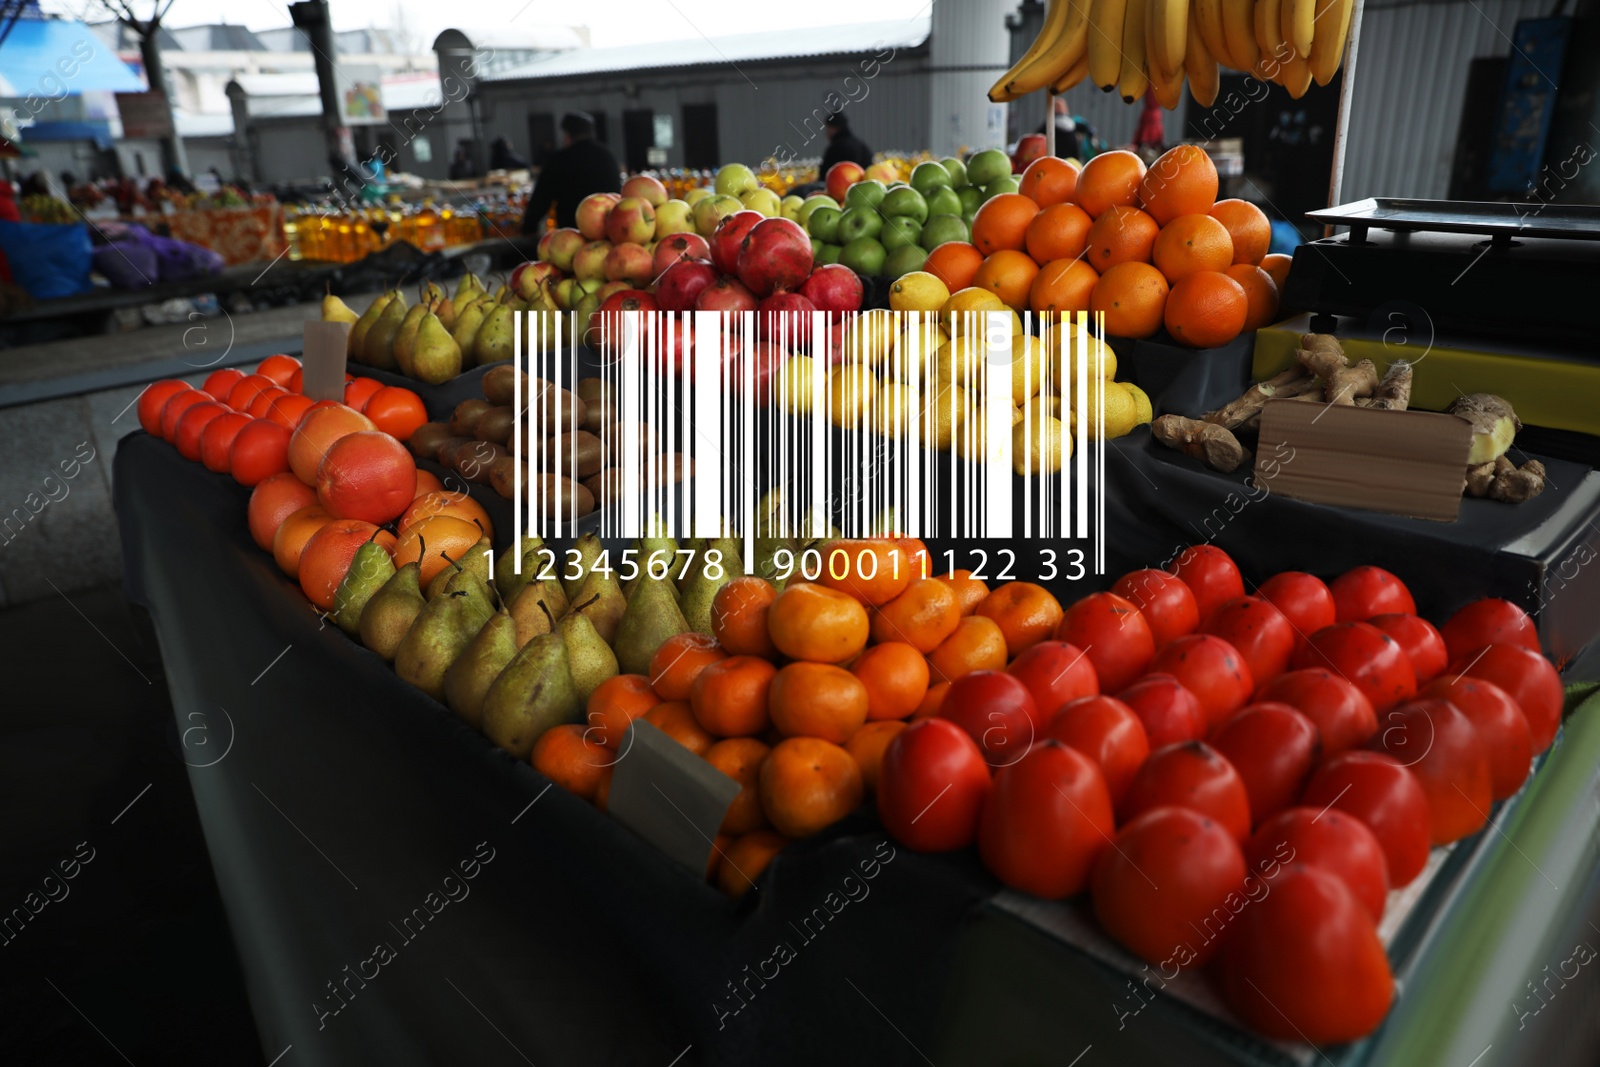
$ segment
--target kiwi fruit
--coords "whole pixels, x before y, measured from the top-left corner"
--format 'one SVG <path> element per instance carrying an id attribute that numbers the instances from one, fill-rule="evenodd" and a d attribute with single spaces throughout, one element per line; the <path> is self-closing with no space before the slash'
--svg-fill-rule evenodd
<path id="1" fill-rule="evenodd" d="M 489 408 L 479 416 L 474 427 L 474 436 L 480 440 L 488 441 L 503 445 L 510 441 L 513 431 L 514 417 L 512 408 L 508 405 L 502 405 Z"/>
<path id="2" fill-rule="evenodd" d="M 482 388 L 485 399 L 489 404 L 499 406 L 512 404 L 515 398 L 516 380 L 520 376 L 526 381 L 526 376 L 510 363 L 491 367 L 485 374 L 482 380 Z"/>
<path id="3" fill-rule="evenodd" d="M 455 436 L 446 424 L 435 422 L 427 422 L 416 428 L 407 442 L 408 447 L 414 456 L 420 458 L 435 459 L 440 445 Z"/>
<path id="4" fill-rule="evenodd" d="M 454 409 L 450 423 L 450 431 L 458 437 L 472 437 L 478 419 L 493 406 L 487 400 L 474 399 L 463 400 Z"/>

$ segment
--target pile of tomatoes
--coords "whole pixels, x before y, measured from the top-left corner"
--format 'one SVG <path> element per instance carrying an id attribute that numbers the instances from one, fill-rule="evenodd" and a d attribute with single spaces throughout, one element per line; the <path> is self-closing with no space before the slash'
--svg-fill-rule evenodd
<path id="1" fill-rule="evenodd" d="M 1327 583 L 1306 572 L 1279 573 L 1248 596 L 1234 561 L 1213 546 L 1186 549 L 1169 570 L 1140 570 L 1068 607 L 1054 636 L 1019 652 L 1004 670 L 975 671 L 953 680 L 936 716 L 914 722 L 889 743 L 880 769 L 876 803 L 886 829 L 908 848 L 932 852 L 976 846 L 985 866 L 1006 885 L 1052 900 L 1086 893 L 1104 930 L 1144 962 L 1153 989 L 1188 969 L 1205 968 L 1239 1019 L 1266 1036 L 1321 1045 L 1358 1039 L 1383 1021 L 1394 986 L 1377 928 L 1390 892 L 1422 872 L 1431 849 L 1482 829 L 1494 802 L 1515 793 L 1558 730 L 1564 691 L 1527 615 L 1509 601 L 1486 599 L 1467 604 L 1439 629 L 1420 617 L 1403 581 L 1377 567 L 1357 567 Z"/>

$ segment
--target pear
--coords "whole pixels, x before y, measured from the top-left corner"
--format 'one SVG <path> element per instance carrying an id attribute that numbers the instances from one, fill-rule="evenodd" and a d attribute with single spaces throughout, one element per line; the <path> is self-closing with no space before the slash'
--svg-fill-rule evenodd
<path id="1" fill-rule="evenodd" d="M 462 349 L 437 315 L 430 310 L 422 318 L 411 357 L 413 368 L 411 374 L 425 383 L 437 385 L 450 381 L 460 374 L 463 364 Z"/>
<path id="2" fill-rule="evenodd" d="M 512 309 L 502 303 L 488 311 L 474 341 L 473 353 L 475 365 L 482 366 L 512 358 L 514 321 Z"/>
<path id="3" fill-rule="evenodd" d="M 495 680 L 519 651 L 515 638 L 515 625 L 510 615 L 503 610 L 491 615 L 446 671 L 444 683 L 445 702 L 458 716 L 475 729 L 482 730 L 482 710 L 486 695 Z"/>
<path id="4" fill-rule="evenodd" d="M 787 577 L 779 577 L 780 571 L 776 559 L 777 553 L 784 550 L 796 556 L 797 545 L 793 539 L 782 537 L 760 536 L 755 539 L 755 556 L 752 562 L 750 573 L 763 578 L 772 583 L 779 591 L 786 585 Z"/>
<path id="5" fill-rule="evenodd" d="M 367 335 L 373 325 L 396 295 L 395 291 L 388 291 L 379 295 L 354 323 L 348 337 L 347 353 L 349 358 L 359 362 L 365 362 L 364 342 Z"/>
<path id="6" fill-rule="evenodd" d="M 451 335 L 463 357 L 474 350 L 475 339 L 484 320 L 485 314 L 480 305 L 474 303 L 467 305 L 458 311 L 455 325 L 452 330 Z"/>
<path id="7" fill-rule="evenodd" d="M 434 303 L 432 310 L 438 317 L 441 323 L 447 331 L 452 330 L 457 318 L 454 301 L 449 297 L 444 297 Z"/>
<path id="8" fill-rule="evenodd" d="M 419 301 L 428 304 L 433 304 L 448 297 L 443 288 L 435 281 L 430 280 L 422 286 L 419 296 Z"/>
<path id="9" fill-rule="evenodd" d="M 601 558 L 603 551 L 603 546 L 599 537 L 594 531 L 588 531 L 577 539 L 572 548 L 580 554 L 575 567 L 570 562 L 563 565 L 561 573 L 561 581 L 570 599 L 576 601 L 576 595 L 582 588 L 590 573 Z"/>
<path id="10" fill-rule="evenodd" d="M 648 675 L 650 660 L 666 639 L 690 629 L 679 607 L 671 581 L 646 576 L 636 584 L 616 631 L 613 644 L 622 672 Z"/>
<path id="11" fill-rule="evenodd" d="M 409 309 L 402 294 L 396 292 L 365 336 L 363 348 L 366 363 L 379 369 L 394 370 L 398 367 L 393 350 L 393 343 Z"/>
<path id="12" fill-rule="evenodd" d="M 330 289 L 325 295 L 321 303 L 321 321 L 349 323 L 353 325 L 360 320 L 360 316 L 339 297 L 332 294 Z"/>
<path id="13" fill-rule="evenodd" d="M 713 606 L 717 593 L 730 582 L 743 574 L 737 539 L 729 538 L 712 539 L 705 551 L 716 550 L 721 553 L 719 577 L 707 577 L 708 567 L 703 564 L 683 587 L 680 602 L 680 609 L 690 628 L 702 634 L 712 635 Z"/>
<path id="14" fill-rule="evenodd" d="M 354 637 L 359 637 L 361 616 L 366 605 L 397 571 L 387 550 L 372 539 L 358 549 L 345 576 L 336 590 L 334 600 L 334 619 L 344 632 Z"/>
<path id="15" fill-rule="evenodd" d="M 398 676 L 437 699 L 443 700 L 445 673 L 493 613 L 489 604 L 487 590 L 475 574 L 462 569 L 453 575 L 440 596 L 426 605 L 398 647 L 395 657 L 395 669 Z"/>
<path id="16" fill-rule="evenodd" d="M 414 561 L 402 566 L 367 602 L 361 614 L 359 627 L 362 643 L 391 663 L 401 643 L 416 619 L 426 605 L 420 586 L 420 566 Z"/>
<path id="17" fill-rule="evenodd" d="M 503 304 L 513 294 L 509 287 L 505 284 L 501 284 L 493 294 L 493 299 L 498 303 Z"/>
<path id="18" fill-rule="evenodd" d="M 553 580 L 533 582 L 523 587 L 509 607 L 510 613 L 516 625 L 516 639 L 519 647 L 525 645 L 535 637 L 553 631 L 557 620 L 565 614 L 568 606 L 568 600 L 559 583 Z"/>
<path id="19" fill-rule="evenodd" d="M 619 663 L 613 650 L 601 637 L 591 620 L 581 612 L 572 611 L 560 619 L 557 630 L 566 645 L 572 678 L 582 700 L 587 704 L 588 698 L 600 684 L 619 673 Z"/>
<path id="20" fill-rule="evenodd" d="M 442 595 L 451 580 L 458 574 L 465 572 L 477 577 L 487 595 L 489 584 L 489 559 L 483 551 L 491 547 L 486 538 L 480 538 L 479 542 L 459 559 L 452 559 L 447 553 L 440 553 L 450 566 L 443 569 L 431 580 L 425 592 L 426 599 L 431 601 Z"/>
<path id="21" fill-rule="evenodd" d="M 400 372 L 408 376 L 415 376 L 412 361 L 413 352 L 418 330 L 425 316 L 429 311 L 429 306 L 425 303 L 420 303 L 408 309 L 392 343 L 393 356 Z"/>
<path id="22" fill-rule="evenodd" d="M 502 604 L 509 605 L 522 588 L 536 580 L 541 569 L 548 561 L 548 557 L 542 557 L 539 553 L 546 546 L 542 538 L 530 535 L 524 537 L 520 550 L 516 545 L 509 545 L 495 561 L 493 574 L 494 582 Z M 520 557 L 520 574 L 517 562 Z"/>
<path id="23" fill-rule="evenodd" d="M 519 760 L 527 761 L 536 740 L 548 729 L 557 725 L 582 722 L 584 705 L 572 676 L 566 643 L 559 633 L 545 633 L 534 638 L 522 647 L 489 688 L 482 705 L 482 729 L 486 736 L 498 746 Z"/>
<path id="24" fill-rule="evenodd" d="M 628 602 L 614 574 L 609 570 L 596 570 L 591 572 L 584 584 L 572 599 L 575 606 L 571 611 L 584 615 L 590 620 L 597 632 L 607 644 L 613 644 L 621 620 L 627 609 Z"/>
<path id="25" fill-rule="evenodd" d="M 453 298 L 459 303 L 464 297 L 483 292 L 482 284 L 475 274 L 468 272 L 461 277 Z"/>

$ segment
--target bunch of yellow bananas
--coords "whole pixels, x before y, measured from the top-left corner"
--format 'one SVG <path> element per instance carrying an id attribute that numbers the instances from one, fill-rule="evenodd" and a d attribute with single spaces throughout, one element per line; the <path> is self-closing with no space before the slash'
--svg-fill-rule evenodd
<path id="1" fill-rule="evenodd" d="M 1167 110 L 1179 106 L 1186 75 L 1195 99 L 1204 107 L 1215 102 L 1221 66 L 1283 85 L 1298 100 L 1312 84 L 1327 85 L 1341 64 L 1355 0 L 1049 0 L 1042 28 L 1025 54 L 988 92 L 992 102 L 1007 102 L 1047 86 L 1057 95 L 1087 79 L 1107 92 L 1115 88 L 1128 103 L 1141 98 L 1148 89 Z"/>

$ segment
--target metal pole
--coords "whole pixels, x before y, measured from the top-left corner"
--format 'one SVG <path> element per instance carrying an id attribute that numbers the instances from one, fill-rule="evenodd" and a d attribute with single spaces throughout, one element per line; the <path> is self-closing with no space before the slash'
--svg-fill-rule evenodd
<path id="1" fill-rule="evenodd" d="M 1057 155 L 1057 134 L 1054 105 L 1057 98 L 1055 92 L 1047 90 L 1046 118 L 1045 129 L 1046 149 L 1045 154 L 1052 157 Z"/>
<path id="2" fill-rule="evenodd" d="M 1334 154 L 1327 207 L 1340 205 L 1343 192 L 1344 167 L 1348 140 L 1348 129 L 1353 100 L 1359 38 L 1364 6 L 1363 0 L 1354 0 L 1354 4 L 1341 77 L 1340 100 L 1335 132 Z M 1324 230 L 1324 237 L 1331 236 L 1334 228 L 1329 224 Z"/>
<path id="3" fill-rule="evenodd" d="M 292 22 L 305 33 L 313 52 L 315 69 L 318 77 L 324 133 L 328 155 L 354 165 L 352 142 L 349 129 L 344 125 L 333 57 L 336 51 L 326 0 L 303 0 L 289 5 Z"/>
<path id="4" fill-rule="evenodd" d="M 162 94 L 171 134 L 160 140 L 164 172 L 169 173 L 176 171 L 186 175 L 189 169 L 185 148 L 177 130 L 159 46 L 160 23 L 153 19 L 143 27 L 140 40 L 140 52 L 150 90 Z"/>

